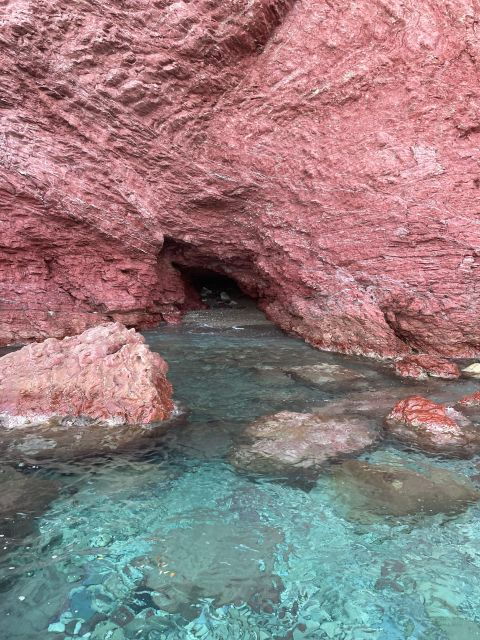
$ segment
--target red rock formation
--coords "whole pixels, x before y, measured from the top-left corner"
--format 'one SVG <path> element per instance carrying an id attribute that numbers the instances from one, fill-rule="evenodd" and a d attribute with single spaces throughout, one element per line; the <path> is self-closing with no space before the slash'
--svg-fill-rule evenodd
<path id="1" fill-rule="evenodd" d="M 480 405 L 480 391 L 478 391 L 471 394 L 464 396 L 456 403 L 461 406 L 479 407 Z"/>
<path id="2" fill-rule="evenodd" d="M 70 333 L 112 317 L 135 327 L 178 318 L 185 305 L 194 303 L 172 263 L 214 269 L 234 278 L 279 325 L 322 348 L 366 354 L 396 355 L 416 350 L 450 356 L 478 354 L 480 340 L 478 287 L 480 184 L 478 40 L 475 34 L 476 18 L 470 1 L 362 0 L 340 5 L 325 0 L 106 0 L 101 3 L 78 0 L 4 0 L 2 10 L 0 128 L 3 145 L 0 196 L 0 340 L 5 343 Z"/>
<path id="3" fill-rule="evenodd" d="M 472 424 L 470 420 L 454 409 L 434 402 L 420 396 L 411 396 L 397 403 L 385 420 L 387 432 L 399 441 L 429 453 L 468 457 L 480 451 L 480 430 Z"/>
<path id="4" fill-rule="evenodd" d="M 145 344 L 142 336 L 118 323 L 108 323 L 87 330 L 80 335 L 59 340 L 52 338 L 38 344 L 32 344 L 0 358 L 0 422 L 34 422 L 54 416 L 91 418 L 119 423 L 147 423 L 169 419 L 173 409 L 171 384 L 166 380 L 167 364 L 159 355 L 151 352 Z"/>
<path id="5" fill-rule="evenodd" d="M 249 425 L 242 436 L 250 443 L 239 445 L 232 450 L 230 460 L 235 467 L 262 473 L 279 472 L 295 473 L 308 471 L 317 472 L 327 463 L 353 455 L 358 455 L 374 445 L 379 438 L 378 430 L 367 418 L 338 416 L 329 419 L 328 412 L 303 413 L 283 411 L 278 413 L 260 418 Z"/>
<path id="6" fill-rule="evenodd" d="M 394 365 L 396 374 L 403 377 L 418 379 L 425 379 L 429 377 L 435 377 L 445 379 L 455 379 L 460 377 L 461 373 L 458 365 L 445 359 L 425 354 L 410 355 L 396 361 Z"/>

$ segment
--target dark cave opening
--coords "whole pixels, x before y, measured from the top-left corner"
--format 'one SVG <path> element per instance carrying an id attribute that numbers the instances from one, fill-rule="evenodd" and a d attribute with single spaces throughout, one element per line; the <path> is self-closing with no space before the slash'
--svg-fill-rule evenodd
<path id="1" fill-rule="evenodd" d="M 173 265 L 181 274 L 187 284 L 200 298 L 203 304 L 208 308 L 231 308 L 242 309 L 256 306 L 255 300 L 243 292 L 235 280 L 224 274 L 209 269 L 198 267 L 188 267 L 174 262 Z"/>

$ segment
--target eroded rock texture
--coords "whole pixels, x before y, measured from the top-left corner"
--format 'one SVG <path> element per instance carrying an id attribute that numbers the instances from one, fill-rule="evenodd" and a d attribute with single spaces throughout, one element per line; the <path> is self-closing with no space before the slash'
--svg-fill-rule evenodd
<path id="1" fill-rule="evenodd" d="M 120 424 L 145 424 L 169 419 L 173 412 L 172 388 L 166 377 L 168 366 L 159 354 L 150 351 L 141 335 L 117 323 L 106 323 L 89 329 L 80 335 L 59 340 L 52 338 L 38 344 L 32 344 L 0 358 L 0 427 L 10 427 L 40 424 L 39 435 L 48 433 L 47 421 L 51 418 L 85 418 L 96 421 Z"/>
<path id="2" fill-rule="evenodd" d="M 108 318 L 140 327 L 178 318 L 182 310 L 198 302 L 174 265 L 209 268 L 233 277 L 279 325 L 323 348 L 356 353 L 395 355 L 415 350 L 449 356 L 478 354 L 480 339 L 478 284 L 480 187 L 478 38 L 475 34 L 477 2 L 469 0 L 360 0 L 354 3 L 333 3 L 328 0 L 104 0 L 4 0 L 2 23 L 0 266 L 0 340 L 5 343 L 71 333 Z"/>
<path id="3" fill-rule="evenodd" d="M 454 408 L 439 404 L 421 396 L 409 396 L 396 404 L 384 420 L 387 433 L 394 438 L 407 445 L 428 453 L 469 458 L 480 451 L 480 429 L 467 417 Z"/>
<path id="4" fill-rule="evenodd" d="M 461 373 L 460 369 L 456 363 L 450 362 L 446 359 L 424 354 L 406 356 L 396 361 L 394 367 L 396 374 L 402 377 L 420 380 L 425 380 L 429 377 L 445 379 L 455 379 L 460 377 Z"/>

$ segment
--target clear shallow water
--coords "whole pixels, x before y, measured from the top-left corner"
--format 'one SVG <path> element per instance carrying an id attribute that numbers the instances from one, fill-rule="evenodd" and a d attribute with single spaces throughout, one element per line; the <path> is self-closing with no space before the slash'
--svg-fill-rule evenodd
<path id="1" fill-rule="evenodd" d="M 22 470 L 30 475 L 54 479 L 61 484 L 60 497 L 36 519 L 36 529 L 0 555 L 0 637 L 12 640 L 86 638 L 94 640 L 281 639 L 390 640 L 417 639 L 440 640 L 473 640 L 480 637 L 480 524 L 478 504 L 457 516 L 377 517 L 367 522 L 348 519 L 327 473 L 312 487 L 237 473 L 228 463 L 227 452 L 250 419 L 282 409 L 305 410 L 348 396 L 344 385 L 321 392 L 284 376 L 279 368 L 328 361 L 371 371 L 370 390 L 387 394 L 403 384 L 369 361 L 320 353 L 262 323 L 242 329 L 210 329 L 194 324 L 147 333 L 149 344 L 167 358 L 177 400 L 190 410 L 185 424 L 174 429 L 151 449 L 116 457 Z M 421 453 L 405 452 L 386 442 L 364 458 L 379 462 L 402 459 L 413 465 L 428 461 Z M 425 389 L 437 397 L 470 391 L 469 383 L 432 383 Z M 471 477 L 479 473 L 478 461 L 437 461 L 433 463 Z"/>

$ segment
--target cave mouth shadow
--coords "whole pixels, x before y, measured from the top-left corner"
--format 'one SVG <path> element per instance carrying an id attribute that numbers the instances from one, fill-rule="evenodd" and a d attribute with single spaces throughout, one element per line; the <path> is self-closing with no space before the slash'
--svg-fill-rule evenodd
<path id="1" fill-rule="evenodd" d="M 173 266 L 181 273 L 183 279 L 186 283 L 197 295 L 201 300 L 205 307 L 212 309 L 221 308 L 244 309 L 257 307 L 256 301 L 242 291 L 236 281 L 228 276 L 210 269 L 199 267 L 189 267 L 173 262 Z"/>

